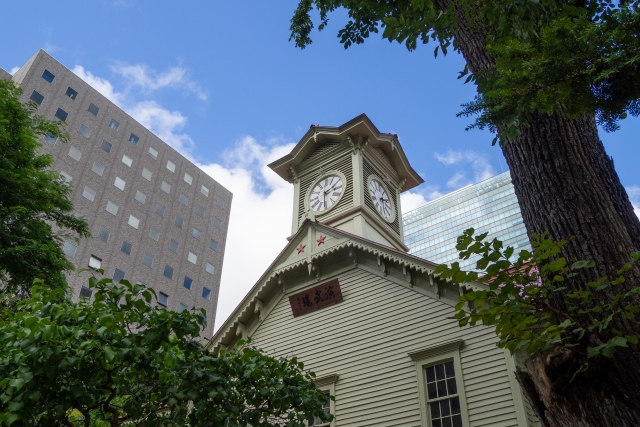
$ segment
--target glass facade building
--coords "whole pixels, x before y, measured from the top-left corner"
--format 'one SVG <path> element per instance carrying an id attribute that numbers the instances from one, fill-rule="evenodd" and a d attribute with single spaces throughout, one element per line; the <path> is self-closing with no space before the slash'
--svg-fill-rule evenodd
<path id="1" fill-rule="evenodd" d="M 505 246 L 512 246 L 516 249 L 515 254 L 524 249 L 530 250 L 531 248 L 511 180 L 509 170 L 476 184 L 470 185 L 428 203 L 403 215 L 404 241 L 410 249 L 409 253 L 439 264 L 450 264 L 458 260 L 462 269 L 473 269 L 477 260 L 476 256 L 464 261 L 458 259 L 458 251 L 455 247 L 458 237 L 467 229 L 473 227 L 477 235 L 488 231 L 488 240 L 495 238 L 502 240 Z"/>

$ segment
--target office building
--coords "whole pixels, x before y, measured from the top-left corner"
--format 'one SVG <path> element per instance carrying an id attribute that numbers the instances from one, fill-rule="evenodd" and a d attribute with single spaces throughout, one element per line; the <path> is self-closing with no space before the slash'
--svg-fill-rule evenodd
<path id="1" fill-rule="evenodd" d="M 23 89 L 22 100 L 38 103 L 38 112 L 50 119 L 66 121 L 71 140 L 65 144 L 45 135 L 42 142 L 44 151 L 55 157 L 54 167 L 73 187 L 72 201 L 78 215 L 84 216 L 88 221 L 92 236 L 77 243 L 70 239 L 64 243 L 64 252 L 77 268 L 105 269 L 105 276 L 148 285 L 157 292 L 159 305 L 178 311 L 194 307 L 207 309 L 207 327 L 201 334 L 209 338 L 213 330 L 232 197 L 231 193 L 113 103 L 45 52 L 41 50 L 12 76 L 5 72 L 0 77 L 9 78 Z M 88 273 L 71 272 L 68 280 L 76 297 L 91 297 L 92 290 L 87 287 Z"/>
<path id="2" fill-rule="evenodd" d="M 507 171 L 476 184 L 470 185 L 432 201 L 419 208 L 403 214 L 404 243 L 410 248 L 409 253 L 439 264 L 448 264 L 459 261 L 462 269 L 473 269 L 479 257 L 472 257 L 467 260 L 459 260 L 456 248 L 457 238 L 468 228 L 474 228 L 477 234 L 488 232 L 487 240 L 497 238 L 503 242 L 505 246 L 514 246 L 516 255 L 522 249 L 531 249 L 509 172 Z"/>

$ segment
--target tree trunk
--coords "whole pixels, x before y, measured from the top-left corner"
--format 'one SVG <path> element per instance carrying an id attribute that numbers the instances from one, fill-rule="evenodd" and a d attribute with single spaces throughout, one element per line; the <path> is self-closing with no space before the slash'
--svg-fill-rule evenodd
<path id="1" fill-rule="evenodd" d="M 599 137 L 594 117 L 588 116 L 568 120 L 561 111 L 550 115 L 534 113 L 529 127 L 522 127 L 520 136 L 514 142 L 505 144 L 503 148 L 528 234 L 549 232 L 549 237 L 557 240 L 575 236 L 563 249 L 563 255 L 569 260 L 590 260 L 596 263 L 595 269 L 586 269 L 571 283 L 571 287 L 586 289 L 588 282 L 603 276 L 616 277 L 616 273 L 630 258 L 631 252 L 640 250 L 640 223 Z M 611 359 L 595 358 L 589 361 L 589 369 L 571 381 L 573 374 L 586 362 L 585 357 L 569 351 L 537 354 L 526 359 L 527 372 L 518 372 L 518 377 L 532 406 L 545 426 L 617 426 L 640 426 L 640 351 L 636 347 L 619 349 Z M 456 34 L 456 40 L 464 57 L 472 71 L 493 70 L 494 62 L 484 47 L 484 33 L 479 26 L 467 25 L 466 18 L 461 14 L 461 23 Z M 629 274 L 625 283 L 614 288 L 616 293 L 640 285 L 640 265 L 636 265 Z M 623 323 L 623 335 L 636 335 L 640 333 L 636 323 Z M 440 9 L 446 12 L 452 0 L 436 0 Z M 564 309 L 564 299 L 560 297 L 550 303 L 557 308 Z"/>

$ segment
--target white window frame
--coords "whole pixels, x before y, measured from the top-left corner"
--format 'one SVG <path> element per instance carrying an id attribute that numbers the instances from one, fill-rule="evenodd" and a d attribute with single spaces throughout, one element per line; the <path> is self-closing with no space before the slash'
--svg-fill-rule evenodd
<path id="1" fill-rule="evenodd" d="M 453 361 L 456 374 L 455 378 L 460 404 L 463 427 L 470 427 L 463 378 L 463 373 L 460 360 L 460 349 L 464 343 L 462 339 L 455 339 L 422 349 L 410 352 L 408 356 L 415 362 L 419 393 L 419 400 L 421 415 L 421 425 L 424 427 L 430 427 L 432 424 L 429 410 L 426 377 L 426 367 L 449 361 Z"/>
<path id="2" fill-rule="evenodd" d="M 335 397 L 335 385 L 339 378 L 339 374 L 331 374 L 329 375 L 319 376 L 314 379 L 313 382 L 320 390 L 330 395 Z M 322 424 L 321 426 L 332 427 L 336 426 L 335 400 L 330 400 L 330 412 L 334 417 L 330 423 L 326 424 Z"/>

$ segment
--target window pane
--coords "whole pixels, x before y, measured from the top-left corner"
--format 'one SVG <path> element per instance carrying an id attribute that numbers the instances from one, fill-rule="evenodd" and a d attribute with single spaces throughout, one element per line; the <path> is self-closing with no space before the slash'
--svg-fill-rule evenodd
<path id="1" fill-rule="evenodd" d="M 447 418 L 449 417 L 441 419 L 442 425 L 442 427 L 452 427 L 452 425 L 451 418 Z"/>
<path id="2" fill-rule="evenodd" d="M 198 263 L 197 262 L 197 255 L 191 252 L 189 252 L 188 255 L 188 261 L 194 264 Z"/>
<path id="3" fill-rule="evenodd" d="M 168 265 L 165 265 L 164 271 L 163 274 L 166 277 L 172 280 L 174 269 Z"/>
<path id="4" fill-rule="evenodd" d="M 67 185 L 72 181 L 72 176 L 67 173 L 63 170 L 59 172 L 64 182 L 63 183 Z"/>
<path id="5" fill-rule="evenodd" d="M 112 145 L 112 144 L 105 140 L 103 140 L 101 144 L 101 149 L 108 153 L 111 151 Z"/>
<path id="6" fill-rule="evenodd" d="M 160 236 L 160 230 L 153 228 L 150 229 L 149 237 L 156 241 L 158 241 Z"/>
<path id="7" fill-rule="evenodd" d="M 223 198 L 217 197 L 216 199 L 216 203 L 219 207 L 224 208 L 225 206 L 225 202 Z"/>
<path id="8" fill-rule="evenodd" d="M 188 199 L 185 195 L 181 194 L 180 193 L 179 200 L 179 201 L 182 205 L 187 206 L 188 204 Z"/>
<path id="9" fill-rule="evenodd" d="M 138 190 L 136 190 L 135 200 L 143 204 L 145 204 L 146 199 L 146 195 L 140 191 Z"/>
<path id="10" fill-rule="evenodd" d="M 102 176 L 104 171 L 104 166 L 101 164 L 95 161 L 92 167 L 92 171 L 99 176 Z"/>
<path id="11" fill-rule="evenodd" d="M 216 240 L 212 239 L 211 238 L 210 245 L 210 249 L 217 251 L 218 249 L 218 242 Z"/>
<path id="12" fill-rule="evenodd" d="M 190 278 L 186 276 L 185 277 L 183 282 L 183 286 L 188 289 L 191 290 L 192 288 L 193 280 Z"/>
<path id="13" fill-rule="evenodd" d="M 174 162 L 168 161 L 167 162 L 166 168 L 172 172 L 175 172 L 175 167 L 177 166 L 173 163 Z"/>
<path id="14" fill-rule="evenodd" d="M 132 159 L 126 155 L 123 155 L 122 159 L 122 163 L 123 163 L 129 167 L 133 166 L 132 165 Z"/>
<path id="15" fill-rule="evenodd" d="M 71 146 L 69 151 L 68 153 L 69 157 L 70 157 L 76 161 L 79 161 L 82 155 L 82 152 L 77 148 L 73 146 Z"/>
<path id="16" fill-rule="evenodd" d="M 31 100 L 35 102 L 39 105 L 41 105 L 42 102 L 44 98 L 45 97 L 38 92 L 34 90 L 31 95 L 30 100 Z"/>
<path id="17" fill-rule="evenodd" d="M 175 253 L 177 253 L 178 252 L 179 244 L 178 242 L 172 239 L 171 239 L 169 243 L 169 250 L 170 250 Z"/>
<path id="18" fill-rule="evenodd" d="M 447 396 L 446 384 L 447 383 L 443 380 L 436 382 L 436 386 L 438 391 L 438 397 L 442 397 Z"/>
<path id="19" fill-rule="evenodd" d="M 209 189 L 203 185 L 201 187 L 201 193 L 206 197 L 210 196 L 209 195 Z"/>
<path id="20" fill-rule="evenodd" d="M 123 280 L 125 276 L 125 272 L 117 268 L 116 268 L 114 272 L 113 278 L 114 282 L 118 283 L 122 280 Z"/>
<path id="21" fill-rule="evenodd" d="M 95 190 L 94 190 L 87 186 L 85 186 L 83 193 L 83 197 L 84 197 L 93 202 L 96 194 Z"/>
<path id="22" fill-rule="evenodd" d="M 110 231 L 107 229 L 103 227 L 100 227 L 98 235 L 98 238 L 104 242 L 108 242 L 110 235 Z"/>
<path id="23" fill-rule="evenodd" d="M 77 95 L 77 91 L 70 87 L 68 87 L 66 92 L 65 95 L 74 100 L 76 99 Z"/>
<path id="24" fill-rule="evenodd" d="M 56 141 L 57 143 L 58 136 L 55 135 L 49 132 L 46 132 L 44 136 L 44 141 L 50 144 L 51 145 L 55 145 Z"/>
<path id="25" fill-rule="evenodd" d="M 454 365 L 452 361 L 450 361 L 445 363 L 445 369 L 446 377 L 449 378 L 454 377 L 455 375 Z"/>
<path id="26" fill-rule="evenodd" d="M 458 397 L 454 397 L 450 399 L 451 407 L 451 413 L 454 414 L 460 414 L 460 404 L 459 399 Z"/>
<path id="27" fill-rule="evenodd" d="M 158 203 L 156 204 L 155 213 L 162 217 L 164 217 L 165 213 L 165 207 L 162 205 Z"/>
<path id="28" fill-rule="evenodd" d="M 213 264 L 207 263 L 206 266 L 205 271 L 210 274 L 213 275 L 215 271 L 215 268 Z"/>
<path id="29" fill-rule="evenodd" d="M 58 108 L 54 116 L 62 121 L 66 121 L 67 117 L 68 117 L 68 113 L 60 108 Z"/>
<path id="30" fill-rule="evenodd" d="M 88 108 L 87 111 L 94 115 L 94 116 L 98 116 L 97 115 L 99 111 L 99 107 L 98 107 L 92 103 L 91 103 Z"/>
<path id="31" fill-rule="evenodd" d="M 437 402 L 432 402 L 433 403 L 430 403 L 431 416 L 432 420 L 434 418 L 440 418 L 440 410 L 439 403 Z"/>
<path id="32" fill-rule="evenodd" d="M 120 124 L 115 120 L 113 119 L 112 118 L 109 124 L 109 127 L 115 131 L 118 131 L 119 127 Z"/>
<path id="33" fill-rule="evenodd" d="M 98 258 L 91 254 L 88 266 L 91 268 L 96 269 L 102 268 L 101 267 L 101 259 Z"/>
<path id="34" fill-rule="evenodd" d="M 451 414 L 450 409 L 449 403 L 449 399 L 447 399 L 439 402 L 440 404 L 440 409 L 442 416 L 447 416 Z"/>
<path id="35" fill-rule="evenodd" d="M 118 177 L 116 177 L 114 181 L 114 186 L 123 191 L 125 191 L 124 190 L 126 183 L 122 178 Z"/>
<path id="36" fill-rule="evenodd" d="M 201 233 L 199 229 L 193 228 L 192 235 L 195 239 L 199 241 L 201 237 Z"/>
<path id="37" fill-rule="evenodd" d="M 152 172 L 145 168 L 143 168 L 142 175 L 143 177 L 149 181 L 150 181 L 152 176 Z"/>
<path id="38" fill-rule="evenodd" d="M 47 81 L 47 82 L 52 83 L 55 77 L 56 76 L 49 71 L 45 69 L 42 75 L 42 78 Z"/>
<path id="39" fill-rule="evenodd" d="M 440 380 L 444 379 L 445 377 L 444 364 L 440 364 L 435 366 L 436 376 L 437 379 Z"/>
<path id="40" fill-rule="evenodd" d="M 138 229 L 138 228 L 140 221 L 139 219 L 132 215 L 130 215 L 128 223 L 130 226 L 136 229 Z"/>
<path id="41" fill-rule="evenodd" d="M 216 217 L 215 217 L 213 221 L 213 226 L 216 228 L 221 229 L 222 220 Z"/>
<path id="42" fill-rule="evenodd" d="M 83 285 L 81 289 L 79 294 L 80 298 L 91 298 L 92 294 L 92 290 L 89 288 Z"/>
<path id="43" fill-rule="evenodd" d="M 166 307 L 168 306 L 168 295 L 165 294 L 161 292 L 158 295 L 158 303 L 163 306 Z"/>
<path id="44" fill-rule="evenodd" d="M 426 369 L 427 379 L 428 382 L 434 382 L 435 380 L 435 367 L 431 366 Z"/>
<path id="45" fill-rule="evenodd" d="M 209 288 L 203 287 L 202 292 L 202 297 L 205 299 L 210 300 L 211 296 L 211 291 Z"/>
<path id="46" fill-rule="evenodd" d="M 80 128 L 79 129 L 79 133 L 84 136 L 84 137 L 89 138 L 91 133 L 91 129 L 86 126 L 87 125 L 81 124 Z"/>
<path id="47" fill-rule="evenodd" d="M 126 254 L 129 255 L 131 255 L 132 248 L 132 244 L 124 240 L 121 246 L 121 251 Z"/>
<path id="48" fill-rule="evenodd" d="M 153 159 L 157 159 L 158 153 L 158 151 L 151 147 L 150 147 L 148 151 L 149 157 L 150 155 Z"/>
<path id="49" fill-rule="evenodd" d="M 74 258 L 77 250 L 77 245 L 74 244 L 68 241 L 66 241 L 63 247 L 63 252 L 68 256 L 71 258 Z"/>
<path id="50" fill-rule="evenodd" d="M 450 378 L 446 380 L 448 392 L 449 395 L 453 394 L 457 394 L 457 388 L 455 378 Z"/>
<path id="51" fill-rule="evenodd" d="M 178 309 L 178 313 L 179 313 L 188 309 L 188 308 L 185 304 L 181 303 L 180 302 Z"/>
<path id="52" fill-rule="evenodd" d="M 176 216 L 174 222 L 174 224 L 177 228 L 182 229 L 183 227 L 184 221 L 180 216 Z"/>
<path id="53" fill-rule="evenodd" d="M 132 133 L 129 138 L 129 142 L 130 142 L 134 145 L 138 145 L 139 139 L 139 137 Z"/>
<path id="54" fill-rule="evenodd" d="M 162 181 L 161 186 L 161 190 L 168 194 L 170 193 L 171 187 L 169 184 L 164 181 Z"/>
<path id="55" fill-rule="evenodd" d="M 106 210 L 113 215 L 117 215 L 118 207 L 119 206 L 114 203 L 115 202 L 109 201 L 108 200 Z"/>
<path id="56" fill-rule="evenodd" d="M 200 206 L 197 206 L 196 213 L 199 216 L 203 218 L 205 217 L 205 211 L 204 207 Z"/>
<path id="57" fill-rule="evenodd" d="M 456 415 L 452 417 L 452 421 L 453 427 L 463 427 L 463 425 L 461 415 Z"/>
<path id="58" fill-rule="evenodd" d="M 153 263 L 154 258 L 152 255 L 145 253 L 143 257 L 143 259 L 142 263 L 147 266 L 151 268 Z"/>
<path id="59" fill-rule="evenodd" d="M 434 399 L 438 397 L 437 392 L 436 385 L 434 381 L 433 383 L 429 383 L 427 384 L 428 392 L 428 398 L 430 399 Z"/>
<path id="60" fill-rule="evenodd" d="M 442 424 L 440 419 L 436 419 L 438 420 L 433 420 L 432 423 L 432 427 L 442 427 Z"/>
<path id="61" fill-rule="evenodd" d="M 192 184 L 192 180 L 193 180 L 192 176 L 187 173 L 185 173 L 184 176 L 184 181 L 190 185 Z"/>

